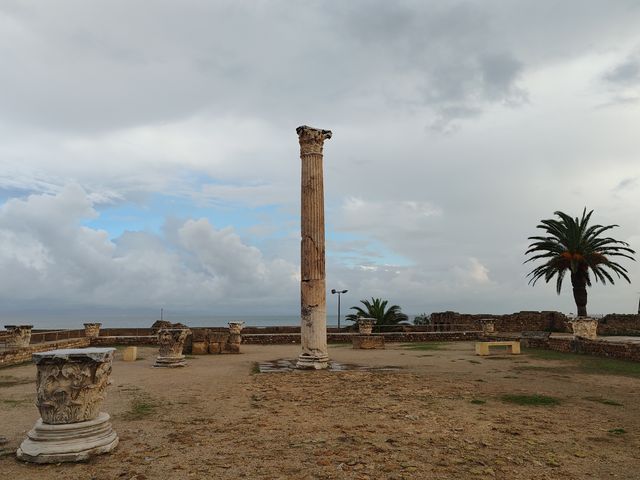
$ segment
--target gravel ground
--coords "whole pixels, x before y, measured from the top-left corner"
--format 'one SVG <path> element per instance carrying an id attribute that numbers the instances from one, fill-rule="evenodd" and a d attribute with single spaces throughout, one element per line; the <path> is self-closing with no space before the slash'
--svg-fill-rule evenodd
<path id="1" fill-rule="evenodd" d="M 475 357 L 472 342 L 441 344 L 436 349 L 412 350 L 395 344 L 382 351 L 357 351 L 344 346 L 330 346 L 330 358 L 342 363 L 374 367 L 396 366 L 399 370 L 376 369 L 323 372 L 296 371 L 256 373 L 258 363 L 297 357 L 299 346 L 243 346 L 241 355 L 193 356 L 184 370 L 151 369 L 156 350 L 139 348 L 142 360 L 127 364 L 117 355 L 104 409 L 111 414 L 121 442 L 115 451 L 85 463 L 39 466 L 20 463 L 12 454 L 39 416 L 33 405 L 35 366 L 27 365 L 0 370 L 0 437 L 6 437 L 6 444 L 0 444 L 0 470 L 7 479 L 188 479 L 192 478 L 321 479 L 606 479 L 611 478 L 640 479 L 640 378 L 633 369 L 617 368 L 614 374 L 603 374 L 597 367 L 581 368 L 579 359 L 526 351 L 520 356 Z M 554 405 L 522 405 L 506 402 L 503 395 L 547 395 L 560 402 Z"/>

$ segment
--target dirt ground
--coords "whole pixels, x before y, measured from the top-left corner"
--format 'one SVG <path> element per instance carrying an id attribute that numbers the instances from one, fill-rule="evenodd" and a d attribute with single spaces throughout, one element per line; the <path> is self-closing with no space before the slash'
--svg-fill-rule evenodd
<path id="1" fill-rule="evenodd" d="M 640 479 L 640 377 L 623 365 L 604 372 L 593 366 L 584 369 L 575 357 L 526 350 L 521 356 L 475 357 L 472 343 L 462 342 L 415 350 L 398 345 L 388 345 L 386 350 L 363 351 L 344 346 L 330 346 L 330 356 L 335 361 L 370 366 L 398 366 L 398 371 L 372 371 L 256 373 L 256 362 L 297 357 L 299 346 L 272 346 L 242 345 L 243 354 L 190 357 L 188 367 L 176 370 L 151 368 L 156 351 L 151 348 L 138 349 L 143 359 L 132 363 L 122 362 L 119 351 L 114 362 L 112 381 L 103 410 L 109 412 L 121 442 L 115 451 L 85 463 L 42 466 L 23 464 L 12 455 L 0 456 L 0 471 L 6 479 L 225 479 L 560 479 Z M 16 449 L 39 416 L 33 405 L 35 366 L 27 365 L 0 370 L 0 434 L 10 441 L 4 448 Z M 548 395 L 560 401 L 558 405 L 523 405 L 506 402 L 503 395 Z"/>

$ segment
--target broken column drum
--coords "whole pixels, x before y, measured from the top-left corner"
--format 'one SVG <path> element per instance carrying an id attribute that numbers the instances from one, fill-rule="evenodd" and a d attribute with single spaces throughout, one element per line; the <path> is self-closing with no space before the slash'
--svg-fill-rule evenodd
<path id="1" fill-rule="evenodd" d="M 192 332 L 188 329 L 182 328 L 161 328 L 158 332 L 159 355 L 157 356 L 154 367 L 182 367 L 186 366 L 185 357 L 182 352 L 186 338 Z"/>
<path id="2" fill-rule="evenodd" d="M 6 328 L 8 334 L 7 343 L 7 348 L 23 348 L 29 346 L 33 327 L 32 325 L 5 325 L 5 330 Z"/>
<path id="3" fill-rule="evenodd" d="M 328 366 L 328 356 L 326 332 L 326 295 L 325 272 L 325 235 L 324 212 L 323 171 L 323 143 L 332 136 L 331 131 L 312 128 L 307 126 L 297 127 L 300 147 L 301 166 L 301 343 L 302 351 L 297 362 L 297 368 L 322 369 Z"/>
<path id="4" fill-rule="evenodd" d="M 37 387 L 36 404 L 41 416 L 17 451 L 17 457 L 22 460 L 35 463 L 51 463 L 84 461 L 94 455 L 109 452 L 118 445 L 118 437 L 111 427 L 109 414 L 100 411 L 111 372 L 114 348 L 88 348 L 59 350 L 33 354 L 33 359 L 37 366 Z"/>
<path id="5" fill-rule="evenodd" d="M 99 335 L 100 329 L 102 324 L 100 323 L 84 323 L 84 327 L 85 337 L 90 338 L 97 338 Z"/>

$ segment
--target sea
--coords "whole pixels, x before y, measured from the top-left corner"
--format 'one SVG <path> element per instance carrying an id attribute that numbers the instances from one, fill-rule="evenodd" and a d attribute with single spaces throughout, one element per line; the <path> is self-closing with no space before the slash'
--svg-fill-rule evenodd
<path id="1" fill-rule="evenodd" d="M 53 314 L 49 312 L 47 314 L 37 315 L 30 315 L 0 314 L 0 330 L 2 325 L 17 324 L 28 324 L 33 325 L 35 329 L 74 329 L 83 328 L 83 323 L 96 322 L 102 323 L 102 328 L 121 328 L 125 327 L 138 328 L 150 327 L 157 320 L 161 318 L 160 312 L 156 314 L 131 313 L 115 314 L 110 313 L 79 315 L 77 311 L 72 314 Z M 168 312 L 162 314 L 162 319 L 176 323 L 182 323 L 191 327 L 225 327 L 229 321 L 244 321 L 246 326 L 258 327 L 275 326 L 300 326 L 300 316 L 291 314 L 275 315 L 243 315 L 239 314 L 227 315 L 207 315 L 173 314 Z M 337 315 L 327 315 L 327 326 L 331 327 L 338 326 L 338 320 Z M 353 324 L 341 316 L 341 326 Z"/>

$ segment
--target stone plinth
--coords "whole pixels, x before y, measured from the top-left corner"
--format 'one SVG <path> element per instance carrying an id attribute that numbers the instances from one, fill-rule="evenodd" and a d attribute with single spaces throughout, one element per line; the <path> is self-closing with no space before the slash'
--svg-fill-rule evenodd
<path id="1" fill-rule="evenodd" d="M 301 165 L 301 294 L 301 344 L 302 350 L 297 363 L 298 368 L 309 369 L 323 369 L 328 367 L 328 354 L 326 333 L 326 292 L 325 269 L 325 233 L 324 210 L 323 165 L 323 143 L 332 136 L 331 131 L 312 128 L 307 126 L 301 126 L 296 129 L 299 138 Z"/>
<path id="2" fill-rule="evenodd" d="M 384 337 L 377 335 L 352 335 L 352 341 L 353 349 L 385 349 L 385 344 Z"/>
<path id="3" fill-rule="evenodd" d="M 6 328 L 8 334 L 7 343 L 7 348 L 23 348 L 29 346 L 31 337 L 32 325 L 5 325 L 5 330 Z"/>
<path id="4" fill-rule="evenodd" d="M 16 453 L 20 460 L 37 463 L 53 463 L 85 460 L 94 455 L 109 452 L 118 445 L 118 438 L 111 426 L 108 414 L 100 411 L 109 380 L 115 348 L 86 348 L 48 351 L 34 354 L 33 359 L 37 366 L 37 387 L 36 404 L 41 416 Z"/>
<path id="5" fill-rule="evenodd" d="M 159 355 L 157 356 L 154 367 L 182 367 L 186 366 L 185 357 L 182 352 L 186 338 L 192 332 L 188 329 L 182 328 L 161 328 L 158 332 Z"/>
<path id="6" fill-rule="evenodd" d="M 372 318 L 359 318 L 357 324 L 358 322 L 358 329 L 360 334 L 363 335 L 371 335 L 373 330 L 373 327 L 376 322 L 376 320 Z"/>
<path id="7" fill-rule="evenodd" d="M 123 354 L 123 361 L 131 362 L 137 360 L 137 346 L 129 346 L 124 349 Z"/>
<path id="8" fill-rule="evenodd" d="M 592 340 L 597 338 L 597 332 L 598 320 L 589 318 L 580 318 L 572 320 L 568 322 L 572 328 L 574 336 L 581 338 L 592 339 Z"/>
<path id="9" fill-rule="evenodd" d="M 85 337 L 91 338 L 95 338 L 99 336 L 100 328 L 102 324 L 100 323 L 84 323 Z"/>

